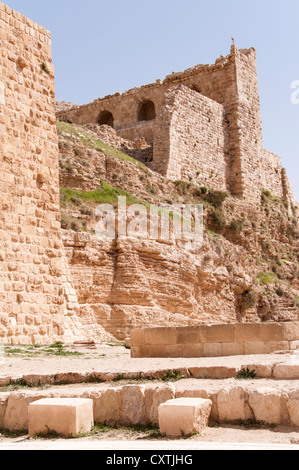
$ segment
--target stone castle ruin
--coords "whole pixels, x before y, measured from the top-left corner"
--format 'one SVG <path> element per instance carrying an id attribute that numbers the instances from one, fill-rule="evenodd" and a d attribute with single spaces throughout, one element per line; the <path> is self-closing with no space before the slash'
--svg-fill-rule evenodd
<path id="1" fill-rule="evenodd" d="M 198 269 L 196 260 L 186 257 L 178 263 L 178 255 L 167 247 L 145 246 L 137 241 L 118 241 L 117 247 L 92 240 L 89 234 L 76 234 L 76 240 L 68 242 L 68 259 L 75 260 L 72 267 L 67 261 L 61 234 L 59 194 L 58 138 L 56 130 L 54 72 L 51 56 L 51 37 L 49 32 L 0 2 L 0 162 L 0 341 L 13 344 L 45 343 L 60 339 L 66 341 L 82 334 L 82 311 L 89 317 L 83 323 L 103 325 L 111 334 L 118 330 L 119 336 L 126 335 L 130 324 L 142 326 L 146 317 L 150 326 L 157 317 L 162 325 L 180 312 L 183 325 L 188 315 L 189 324 L 209 307 L 211 315 L 217 306 L 209 277 L 205 277 L 204 298 L 199 286 L 193 289 L 205 268 Z M 144 139 L 154 147 L 149 167 L 171 180 L 192 180 L 253 202 L 259 201 L 263 187 L 293 205 L 295 201 L 279 157 L 263 149 L 255 49 L 239 50 L 233 45 L 229 56 L 219 58 L 213 66 L 200 65 L 180 73 L 170 75 L 163 81 L 97 100 L 91 104 L 62 111 L 58 115 L 60 120 L 81 124 L 105 124 L 113 127 L 125 139 Z M 222 321 L 235 319 L 234 299 L 228 284 L 224 293 L 229 300 L 228 314 L 217 318 Z M 165 275 L 171 264 L 171 274 L 165 284 Z M 180 304 L 175 295 L 184 299 Z M 92 254 L 97 261 L 92 266 Z M 146 269 L 152 268 L 152 278 Z M 217 274 L 222 283 L 223 274 Z"/>
<path id="2" fill-rule="evenodd" d="M 130 140 L 143 138 L 154 147 L 149 167 L 153 170 L 172 180 L 191 180 L 245 199 L 253 202 L 260 201 L 261 189 L 268 190 L 291 204 L 296 203 L 285 170 L 282 166 L 280 157 L 264 149 L 262 132 L 255 49 L 240 50 L 233 44 L 229 55 L 216 60 L 215 65 L 199 65 L 179 73 L 174 73 L 155 83 L 96 100 L 89 104 L 58 113 L 58 119 L 83 125 L 88 124 L 105 124 L 113 127 L 119 136 Z"/>

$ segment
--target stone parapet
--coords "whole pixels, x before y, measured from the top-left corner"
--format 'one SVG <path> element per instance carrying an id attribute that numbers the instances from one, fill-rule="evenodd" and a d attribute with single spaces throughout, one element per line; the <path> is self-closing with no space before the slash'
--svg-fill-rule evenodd
<path id="1" fill-rule="evenodd" d="M 282 350 L 293 350 L 297 349 L 299 336 L 299 323 L 262 323 L 258 324 L 246 324 L 206 325 L 186 327 L 158 328 L 153 328 L 133 330 L 131 336 L 131 354 L 132 358 L 148 357 L 212 357 L 246 355 L 259 354 L 267 354 Z"/>

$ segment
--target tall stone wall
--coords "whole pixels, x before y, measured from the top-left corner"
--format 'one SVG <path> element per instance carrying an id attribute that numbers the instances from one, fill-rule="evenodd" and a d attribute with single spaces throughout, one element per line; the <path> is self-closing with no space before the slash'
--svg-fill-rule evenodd
<path id="1" fill-rule="evenodd" d="M 261 185 L 263 189 L 268 190 L 282 199 L 283 199 L 285 195 L 283 190 L 282 175 L 282 166 L 280 157 L 268 151 L 264 150 L 261 153 L 260 165 L 261 175 Z"/>
<path id="2" fill-rule="evenodd" d="M 261 194 L 261 187 L 260 183 L 261 175 L 260 161 L 263 147 L 259 95 L 256 66 L 256 52 L 252 49 L 243 51 L 239 51 L 233 46 L 236 65 L 236 75 L 237 91 L 236 114 L 237 118 L 236 123 L 235 133 L 238 137 L 238 144 L 231 156 L 240 162 L 236 164 L 240 172 L 238 179 L 241 183 L 240 191 L 235 189 L 234 194 L 244 196 L 249 200 L 256 201 L 260 200 Z M 232 173 L 232 179 L 237 175 Z"/>
<path id="3" fill-rule="evenodd" d="M 0 2 L 0 128 L 1 132 L 0 143 L 0 296 L 0 341 L 8 343 L 47 343 L 59 338 L 72 337 L 74 324 L 72 314 L 76 305 L 76 295 L 68 283 L 66 263 L 64 259 L 60 231 L 58 152 L 55 111 L 54 73 L 51 57 L 51 38 L 49 32 Z"/>

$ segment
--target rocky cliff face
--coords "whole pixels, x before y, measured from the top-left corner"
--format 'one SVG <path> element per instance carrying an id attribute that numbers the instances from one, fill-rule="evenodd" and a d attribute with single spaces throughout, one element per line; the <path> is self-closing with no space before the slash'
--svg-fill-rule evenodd
<path id="1" fill-rule="evenodd" d="M 259 207 L 192 181 L 171 182 L 148 169 L 153 149 L 141 140 L 127 141 L 119 137 L 107 126 L 80 127 L 64 123 L 58 123 L 60 158 L 61 211 L 64 243 L 73 284 L 78 296 L 81 317 L 90 336 L 106 332 L 122 340 L 128 336 L 132 328 L 147 326 L 178 326 L 208 323 L 218 323 L 298 320 L 299 309 L 298 252 L 297 207 L 287 207 L 286 203 L 268 192 L 263 190 Z M 118 195 L 126 195 L 129 203 L 140 202 L 146 206 L 150 203 L 169 205 L 173 204 L 200 203 L 204 205 L 204 244 L 196 251 L 187 250 L 183 242 L 135 238 L 98 240 L 94 233 L 96 222 L 95 207 L 104 201 L 116 206 Z"/>

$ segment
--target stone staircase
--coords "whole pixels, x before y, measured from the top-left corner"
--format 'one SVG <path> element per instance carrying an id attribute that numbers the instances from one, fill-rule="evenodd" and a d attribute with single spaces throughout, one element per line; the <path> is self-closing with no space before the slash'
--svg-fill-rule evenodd
<path id="1" fill-rule="evenodd" d="M 88 376 L 78 373 L 66 373 L 54 376 L 40 375 L 24 376 L 18 379 L 6 378 L 6 384 L 2 378 L 0 396 L 0 429 L 15 431 L 28 430 L 28 405 L 37 400 L 49 398 L 92 398 L 94 406 L 94 421 L 111 425 L 118 423 L 124 426 L 158 424 L 158 406 L 170 399 L 188 397 L 208 399 L 212 400 L 212 409 L 209 423 L 225 424 L 238 421 L 263 422 L 270 426 L 288 426 L 299 430 L 299 353 L 296 351 L 292 353 L 281 355 L 281 360 L 269 361 L 269 357 L 262 358 L 257 362 L 246 356 L 242 365 L 228 367 L 224 366 L 195 366 L 176 369 L 154 369 L 150 371 L 131 372 L 121 371 L 92 373 Z M 10 391 L 8 387 L 13 384 L 21 386 L 18 390 Z"/>

